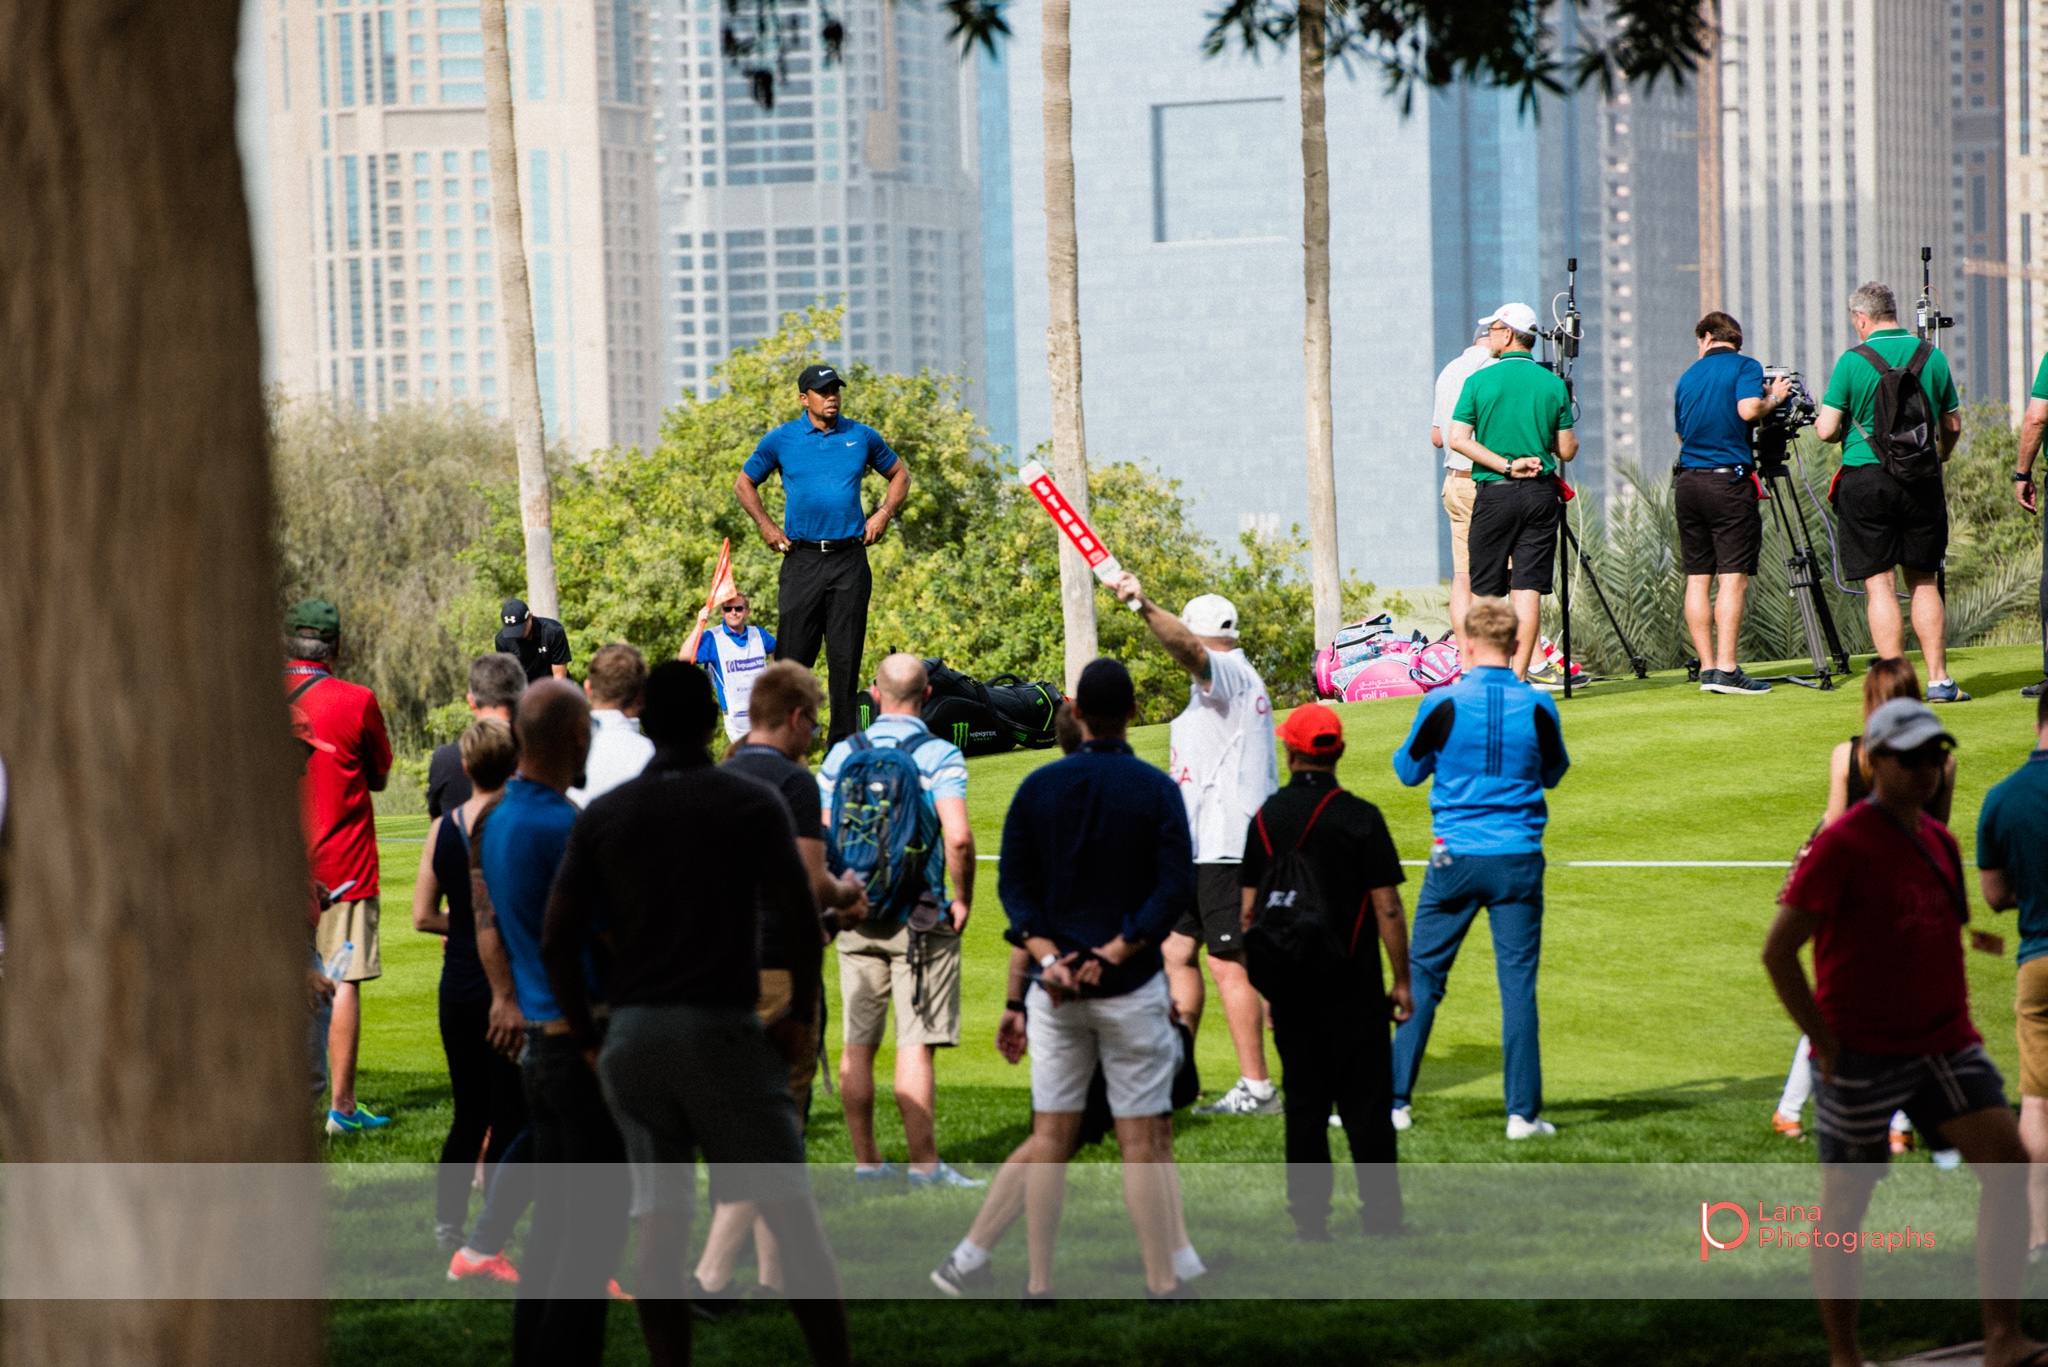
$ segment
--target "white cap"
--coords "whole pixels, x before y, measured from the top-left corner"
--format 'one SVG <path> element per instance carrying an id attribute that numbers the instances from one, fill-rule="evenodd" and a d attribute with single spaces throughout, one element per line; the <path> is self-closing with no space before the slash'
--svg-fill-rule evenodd
<path id="1" fill-rule="evenodd" d="M 1203 594 L 1189 601 L 1181 614 L 1181 621 L 1195 635 L 1236 640 L 1238 636 L 1238 613 L 1233 603 L 1218 594 Z"/>
<path id="2" fill-rule="evenodd" d="M 1476 321 L 1479 328 L 1488 328 L 1496 321 L 1504 324 L 1518 333 L 1533 334 L 1538 330 L 1538 316 L 1530 306 L 1520 303 L 1506 303 L 1490 314 Z"/>

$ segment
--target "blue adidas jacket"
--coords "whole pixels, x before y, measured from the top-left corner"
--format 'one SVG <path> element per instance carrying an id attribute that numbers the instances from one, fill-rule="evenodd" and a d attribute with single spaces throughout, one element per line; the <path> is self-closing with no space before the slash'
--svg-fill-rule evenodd
<path id="1" fill-rule="evenodd" d="M 1455 855 L 1540 853 L 1548 815 L 1543 792 L 1559 783 L 1570 765 L 1555 702 L 1545 693 L 1518 679 L 1509 668 L 1483 666 L 1469 669 L 1457 683 L 1431 693 L 1420 705 L 1409 735 L 1392 757 L 1396 775 L 1411 787 L 1434 775 L 1431 802 L 1434 835 Z"/>

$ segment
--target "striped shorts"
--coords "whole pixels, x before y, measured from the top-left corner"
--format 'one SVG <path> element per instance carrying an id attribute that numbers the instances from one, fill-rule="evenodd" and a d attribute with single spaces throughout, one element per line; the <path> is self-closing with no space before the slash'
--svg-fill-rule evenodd
<path id="1" fill-rule="evenodd" d="M 2008 1104 L 2001 1075 L 1980 1044 L 1974 1044 L 1947 1054 L 1900 1056 L 1873 1055 L 1842 1048 L 1832 1080 L 1816 1079 L 1816 1123 L 1820 1162 L 1834 1164 L 1886 1163 L 1889 1159 L 1888 1124 L 1894 1112 L 1903 1109 L 1921 1135 L 1934 1140 L 1943 1125 L 1960 1116 Z"/>

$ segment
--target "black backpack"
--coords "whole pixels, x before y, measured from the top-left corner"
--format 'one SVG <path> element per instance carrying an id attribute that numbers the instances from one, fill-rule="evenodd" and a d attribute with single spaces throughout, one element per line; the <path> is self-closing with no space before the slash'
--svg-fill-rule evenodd
<path id="1" fill-rule="evenodd" d="M 1863 343 L 1852 350 L 1879 374 L 1872 428 L 1863 436 L 1883 468 L 1900 482 L 1910 484 L 1940 477 L 1942 467 L 1935 415 L 1921 379 L 1922 370 L 1935 348 L 1923 339 L 1905 366 L 1893 367 L 1875 349 Z"/>
<path id="2" fill-rule="evenodd" d="M 1319 803 L 1293 846 L 1276 857 L 1261 811 L 1254 824 L 1270 862 L 1255 891 L 1252 924 L 1244 936 L 1246 966 L 1253 985 L 1266 999 L 1279 1001 L 1347 988 L 1360 976 L 1353 955 L 1330 916 L 1330 910 L 1311 861 L 1301 849 L 1321 812 L 1343 790 L 1335 789 Z M 1354 947 L 1363 918 L 1362 907 L 1358 924 L 1350 930 Z"/>
<path id="3" fill-rule="evenodd" d="M 966 755 L 1001 753 L 1017 746 L 1040 749 L 1055 743 L 1052 718 L 1061 694 L 1049 684 L 1027 682 L 1013 674 L 999 675 L 985 683 L 945 665 L 941 659 L 925 660 L 932 692 L 920 714 L 931 732 L 953 742 Z"/>

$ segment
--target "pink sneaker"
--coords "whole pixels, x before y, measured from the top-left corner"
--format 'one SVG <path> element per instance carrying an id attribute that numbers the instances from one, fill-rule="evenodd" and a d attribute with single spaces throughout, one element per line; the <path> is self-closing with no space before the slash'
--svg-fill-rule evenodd
<path id="1" fill-rule="evenodd" d="M 465 1247 L 456 1251 L 451 1258 L 447 1274 L 448 1280 L 455 1281 L 480 1277 L 492 1281 L 509 1284 L 519 1284 L 520 1277 L 514 1265 L 500 1253 L 481 1258 L 472 1257 Z"/>

